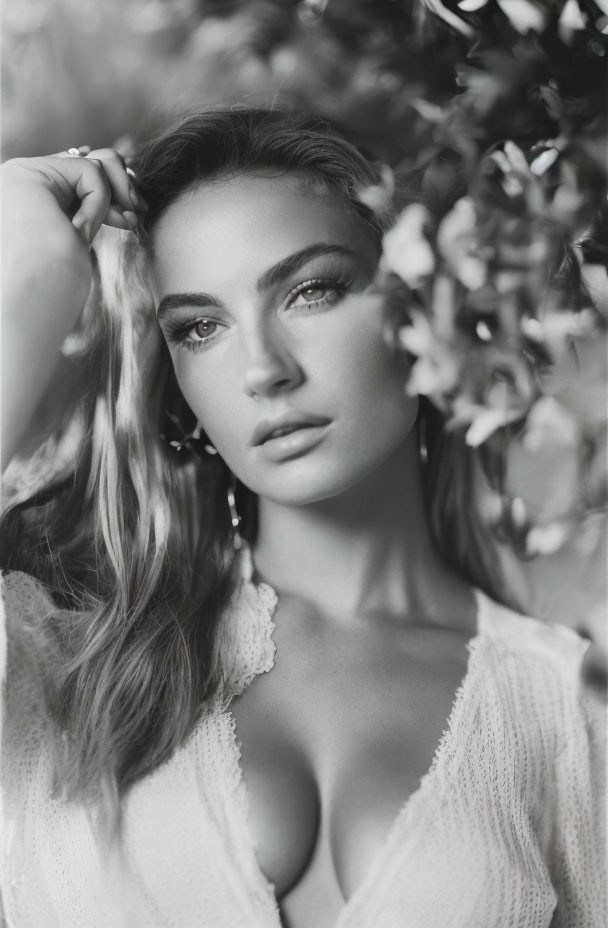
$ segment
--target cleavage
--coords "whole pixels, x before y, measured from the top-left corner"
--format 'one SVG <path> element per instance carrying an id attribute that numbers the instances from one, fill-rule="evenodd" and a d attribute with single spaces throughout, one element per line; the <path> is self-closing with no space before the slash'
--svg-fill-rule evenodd
<path id="1" fill-rule="evenodd" d="M 387 839 L 393 823 L 429 769 L 451 713 L 454 696 L 466 673 L 468 632 L 410 631 L 397 649 L 392 641 L 358 641 L 356 635 L 331 641 L 331 635 L 312 635 L 309 650 L 285 646 L 277 629 L 277 662 L 272 671 L 257 678 L 234 706 L 238 737 L 242 745 L 243 778 L 249 797 L 249 821 L 260 869 L 275 885 L 279 898 L 310 877 L 318 861 L 334 871 L 315 874 L 343 902 L 349 898 L 362 882 Z"/>
<path id="2" fill-rule="evenodd" d="M 232 711 L 237 723 L 237 737 L 240 741 L 242 774 L 247 794 L 248 824 L 259 869 L 273 885 L 278 900 L 299 882 L 308 867 L 316 849 L 321 821 L 321 803 L 314 775 L 301 751 L 287 738 L 281 737 L 272 724 L 256 724 L 257 731 L 249 731 L 252 721 L 250 712 L 242 713 L 242 697 Z"/>

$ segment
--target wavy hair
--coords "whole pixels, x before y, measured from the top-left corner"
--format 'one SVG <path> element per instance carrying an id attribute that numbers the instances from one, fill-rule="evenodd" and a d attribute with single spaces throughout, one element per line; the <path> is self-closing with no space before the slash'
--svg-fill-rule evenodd
<path id="1" fill-rule="evenodd" d="M 225 496 L 228 474 L 223 462 L 184 449 L 179 453 L 161 437 L 172 426 L 166 415 L 180 399 L 167 350 L 154 317 L 154 306 L 146 282 L 147 234 L 174 199 L 194 184 L 257 168 L 302 172 L 339 196 L 346 207 L 366 219 L 380 243 L 382 224 L 356 194 L 359 187 L 378 181 L 374 169 L 359 151 L 323 122 L 265 109 L 233 109 L 191 114 L 145 146 L 134 164 L 140 190 L 149 205 L 142 237 L 105 228 L 95 241 L 94 286 L 77 331 L 69 337 L 53 384 L 37 415 L 44 424 L 44 440 L 31 459 L 37 486 L 10 498 L 3 514 L 1 563 L 5 570 L 22 570 L 36 577 L 52 595 L 54 609 L 16 629 L 9 619 L 9 669 L 26 664 L 29 676 L 36 679 L 54 731 L 56 786 L 64 796 L 90 802 L 109 795 L 117 808 L 123 790 L 158 766 L 188 736 L 208 701 L 222 692 L 227 656 L 222 643 L 222 616 L 238 581 Z M 253 502 L 241 487 L 241 503 Z M 22 455 L 15 467 L 28 467 Z M 68 443 L 61 468 L 56 464 Z"/>
<path id="2" fill-rule="evenodd" d="M 43 443 L 32 458 L 38 486 L 11 499 L 2 520 L 2 566 L 34 575 L 52 595 L 54 608 L 17 629 L 9 624 L 9 668 L 25 665 L 37 681 L 54 730 L 56 783 L 64 796 L 92 801 L 110 795 L 116 809 L 123 790 L 158 766 L 189 735 L 208 701 L 222 692 L 227 656 L 222 633 L 222 617 L 238 581 L 225 493 L 229 473 L 219 458 L 201 457 L 191 450 L 176 451 L 160 436 L 169 434 L 176 402 L 186 430 L 190 413 L 179 394 L 168 352 L 160 334 L 146 280 L 148 233 L 174 199 L 197 183 L 258 168 L 302 172 L 338 195 L 346 206 L 366 221 L 380 244 L 383 224 L 358 197 L 359 187 L 378 182 L 376 171 L 360 152 L 320 120 L 303 120 L 282 112 L 259 109 L 235 109 L 191 114 L 144 147 L 134 166 L 140 189 L 149 206 L 142 237 L 104 229 L 95 243 L 94 287 L 77 331 L 68 339 L 54 384 L 38 414 L 46 429 Z M 432 527 L 439 547 L 458 568 L 481 586 L 499 589 L 482 526 L 473 516 L 474 461 L 458 438 L 443 435 L 441 419 L 423 407 L 422 418 L 429 446 L 426 486 Z M 240 504 L 250 513 L 246 533 L 255 533 L 255 498 L 240 486 Z M 56 464 L 67 441 L 71 447 L 61 467 Z"/>

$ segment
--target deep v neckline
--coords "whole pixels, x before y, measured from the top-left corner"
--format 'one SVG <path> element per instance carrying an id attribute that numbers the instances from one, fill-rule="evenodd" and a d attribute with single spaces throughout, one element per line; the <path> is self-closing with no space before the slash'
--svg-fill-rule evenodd
<path id="1" fill-rule="evenodd" d="M 448 749 L 455 734 L 476 663 L 478 649 L 484 630 L 486 614 L 486 597 L 479 589 L 473 588 L 476 607 L 476 629 L 466 645 L 468 655 L 465 673 L 455 692 L 442 735 L 436 747 L 430 766 L 420 779 L 418 785 L 408 796 L 397 811 L 385 837 L 376 852 L 361 882 L 345 902 L 332 928 L 347 928 L 350 917 L 360 906 L 368 893 L 372 891 L 386 863 L 390 858 L 393 845 L 401 837 L 407 821 L 428 790 L 438 771 L 450 753 Z M 231 699 L 222 708 L 228 734 L 230 763 L 232 770 L 230 782 L 234 784 L 235 805 L 251 862 L 251 870 L 258 884 L 259 891 L 267 897 L 275 914 L 277 924 L 271 928 L 282 928 L 282 922 L 274 885 L 263 873 L 256 856 L 256 845 L 248 821 L 249 798 L 242 767 L 241 749 L 236 730 L 236 720 L 231 709 Z M 266 654 L 255 674 L 271 670 L 277 647 L 272 637 L 275 628 L 273 617 L 278 601 L 277 593 L 267 582 L 254 582 L 251 558 L 248 551 L 244 571 L 243 585 L 252 587 L 269 607 L 260 609 L 258 616 L 263 625 L 262 634 L 271 651 L 271 655 Z"/>

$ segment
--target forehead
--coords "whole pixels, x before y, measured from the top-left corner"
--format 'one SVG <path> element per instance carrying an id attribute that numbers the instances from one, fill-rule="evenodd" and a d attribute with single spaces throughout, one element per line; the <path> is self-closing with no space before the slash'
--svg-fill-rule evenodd
<path id="1" fill-rule="evenodd" d="M 366 257 L 372 257 L 376 250 L 373 236 L 367 224 L 349 208 L 336 191 L 331 190 L 306 175 L 293 172 L 277 174 L 257 172 L 223 178 L 199 184 L 184 192 L 167 208 L 154 227 L 151 238 L 154 277 L 171 287 L 178 284 L 183 287 L 202 274 L 215 276 L 228 268 L 241 271 L 250 265 L 256 272 L 298 250 L 318 242 L 341 244 L 361 252 Z"/>
<path id="2" fill-rule="evenodd" d="M 231 210 L 246 211 L 252 205 L 255 209 L 263 202 L 274 205 L 311 199 L 320 203 L 324 203 L 347 212 L 347 207 L 336 191 L 307 172 L 297 171 L 278 171 L 262 166 L 258 169 L 240 172 L 194 182 L 176 197 L 157 221 L 152 232 L 153 243 L 168 225 L 173 226 L 176 221 L 192 221 L 201 207 L 206 212 L 218 205 L 222 208 L 229 206 Z"/>

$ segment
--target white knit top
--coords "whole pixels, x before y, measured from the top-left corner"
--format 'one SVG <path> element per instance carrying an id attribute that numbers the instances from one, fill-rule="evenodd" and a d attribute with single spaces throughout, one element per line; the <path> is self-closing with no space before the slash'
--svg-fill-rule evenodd
<path id="1" fill-rule="evenodd" d="M 603 708 L 582 698 L 579 671 L 586 644 L 574 631 L 520 616 L 478 593 L 478 631 L 469 646 L 469 665 L 430 770 L 399 813 L 364 882 L 345 905 L 334 928 L 604 928 L 607 924 L 604 769 L 606 718 Z M 96 830 L 94 816 L 81 806 L 50 798 L 48 755 L 42 722 L 17 731 L 9 718 L 4 724 L 2 854 L 1 886 L 8 928 L 275 928 L 281 924 L 273 888 L 260 871 L 247 821 L 247 798 L 229 699 L 216 702 L 185 742 L 161 767 L 131 788 L 124 802 L 124 829 L 111 853 Z M 276 594 L 247 576 L 227 616 L 236 654 L 231 681 L 231 695 L 241 692 L 255 675 L 272 669 L 275 649 L 272 638 Z M 46 595 L 31 577 L 14 572 L 5 578 L 6 607 L 20 615 L 39 614 L 50 606 Z"/>

